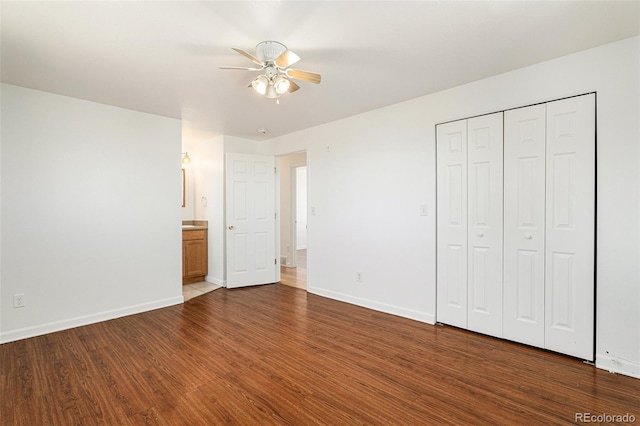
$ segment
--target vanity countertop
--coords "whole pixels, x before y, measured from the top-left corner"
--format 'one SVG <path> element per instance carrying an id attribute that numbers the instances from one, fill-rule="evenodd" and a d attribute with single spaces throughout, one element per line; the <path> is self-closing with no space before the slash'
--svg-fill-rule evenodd
<path id="1" fill-rule="evenodd" d="M 182 230 L 197 230 L 208 229 L 208 221 L 196 220 L 189 220 L 187 221 L 182 221 Z"/>

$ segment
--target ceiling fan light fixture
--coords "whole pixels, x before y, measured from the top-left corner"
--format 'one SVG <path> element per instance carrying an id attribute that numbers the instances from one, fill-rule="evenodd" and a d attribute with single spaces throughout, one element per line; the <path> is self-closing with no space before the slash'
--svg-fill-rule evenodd
<path id="1" fill-rule="evenodd" d="M 270 83 L 266 76 L 262 75 L 260 75 L 252 81 L 251 85 L 255 91 L 261 95 L 265 95 L 267 93 L 268 87 Z"/>
<path id="2" fill-rule="evenodd" d="M 273 82 L 269 82 L 268 87 L 267 85 L 266 90 L 265 97 L 270 99 L 277 98 L 280 94 L 277 92 Z"/>
<path id="3" fill-rule="evenodd" d="M 279 96 L 280 95 L 283 94 L 289 91 L 290 86 L 290 82 L 289 81 L 284 75 L 280 74 L 275 78 L 274 82 L 274 86 L 275 90 Z"/>
<path id="4" fill-rule="evenodd" d="M 253 79 L 249 85 L 260 95 L 270 99 L 276 99 L 278 104 L 278 98 L 285 93 L 292 93 L 300 89 L 300 87 L 295 80 L 300 80 L 315 84 L 319 84 L 321 80 L 320 74 L 296 69 L 291 69 L 290 66 L 299 61 L 300 57 L 296 54 L 288 49 L 284 44 L 274 41 L 263 41 L 256 46 L 255 56 L 239 48 L 232 49 L 261 67 L 231 67 L 221 66 L 220 69 L 229 69 L 255 71 L 262 71 L 262 74 Z"/>

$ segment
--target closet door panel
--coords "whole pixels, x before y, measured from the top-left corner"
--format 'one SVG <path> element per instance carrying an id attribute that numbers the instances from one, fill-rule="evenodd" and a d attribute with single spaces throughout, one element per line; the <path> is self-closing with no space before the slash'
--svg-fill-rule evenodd
<path id="1" fill-rule="evenodd" d="M 468 329 L 498 337 L 502 336 L 503 290 L 502 284 L 503 230 L 503 112 L 472 118 L 467 120 L 468 143 L 467 147 L 468 171 Z"/>
<path id="2" fill-rule="evenodd" d="M 546 198 L 547 205 L 546 226 L 546 266 L 545 289 L 546 305 L 545 348 L 593 361 L 594 347 L 594 276 L 595 212 L 595 95 L 591 94 L 547 103 L 547 149 Z"/>
<path id="3" fill-rule="evenodd" d="M 504 112 L 504 286 L 503 336 L 508 339 L 544 348 L 545 316 L 544 296 L 545 248 L 545 132 L 546 108 L 543 104 Z"/>
<path id="4" fill-rule="evenodd" d="M 467 129 L 466 120 L 437 125 L 437 311 L 436 315 L 437 321 L 463 328 L 467 328 Z"/>

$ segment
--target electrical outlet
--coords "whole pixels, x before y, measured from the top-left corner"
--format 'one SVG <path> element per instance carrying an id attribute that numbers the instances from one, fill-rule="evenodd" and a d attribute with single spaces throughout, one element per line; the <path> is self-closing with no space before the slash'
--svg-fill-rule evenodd
<path id="1" fill-rule="evenodd" d="M 14 308 L 17 308 L 24 307 L 24 294 L 22 293 L 18 294 L 15 294 L 13 297 L 14 304 Z"/>
<path id="2" fill-rule="evenodd" d="M 359 282 L 363 282 L 363 273 L 361 272 L 356 272 L 356 281 Z"/>

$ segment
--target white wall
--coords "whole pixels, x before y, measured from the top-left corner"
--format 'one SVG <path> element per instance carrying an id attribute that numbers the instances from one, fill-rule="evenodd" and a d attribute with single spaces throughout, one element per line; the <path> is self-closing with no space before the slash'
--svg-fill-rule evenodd
<path id="1" fill-rule="evenodd" d="M 181 288 L 180 181 L 180 121 L 9 85 L 2 85 L 1 174 L 2 221 L 0 291 L 1 324 L 0 341 L 5 342 L 183 302 Z M 13 309 L 13 294 L 24 293 L 25 307 Z"/>
<path id="2" fill-rule="evenodd" d="M 0 343 L 2 343 L 2 332 L 3 328 L 2 319 L 3 306 L 4 306 L 2 295 L 2 275 L 1 271 L 3 270 L 2 263 L 3 256 L 2 255 L 2 234 L 3 236 L 2 228 L 3 218 L 2 201 L 3 198 L 2 193 L 2 153 L 3 149 L 2 144 L 2 104 L 2 87 L 0 84 Z"/>
<path id="3" fill-rule="evenodd" d="M 435 321 L 435 127 L 437 123 L 590 92 L 597 91 L 597 149 L 598 165 L 597 188 L 597 315 L 596 362 L 599 367 L 640 377 L 640 272 L 639 268 L 640 202 L 639 62 L 640 38 L 635 37 L 615 43 L 489 78 L 448 90 L 278 138 L 273 141 L 277 155 L 306 149 L 309 169 L 309 208 L 316 211 L 309 216 L 308 290 L 314 293 L 431 323 Z M 419 204 L 428 205 L 428 216 L 419 216 Z M 356 282 L 356 272 L 363 272 L 363 283 Z"/>
<path id="4" fill-rule="evenodd" d="M 224 212 L 224 137 L 221 136 L 202 141 L 193 146 L 192 163 L 189 171 L 194 177 L 194 219 L 208 221 L 208 274 L 205 279 L 209 282 L 224 286 L 226 277 L 225 268 L 225 245 Z"/>
<path id="5" fill-rule="evenodd" d="M 273 155 L 273 145 L 267 141 L 256 141 L 243 139 L 231 136 L 224 136 L 224 149 L 225 153 L 255 154 L 258 155 Z"/>

